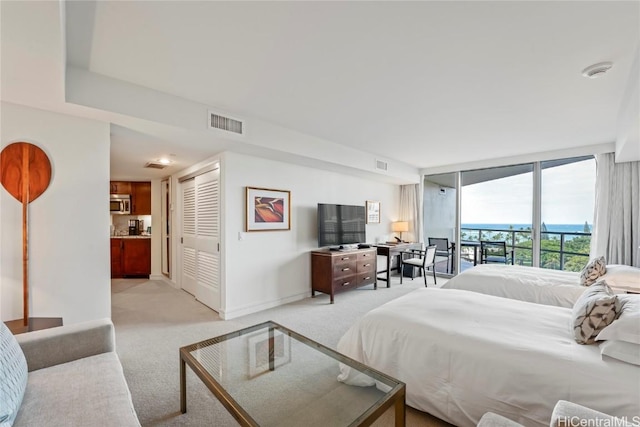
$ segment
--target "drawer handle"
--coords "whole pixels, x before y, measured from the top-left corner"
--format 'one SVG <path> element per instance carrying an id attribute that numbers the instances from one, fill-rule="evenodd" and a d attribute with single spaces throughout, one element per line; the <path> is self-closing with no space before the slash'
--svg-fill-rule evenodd
<path id="1" fill-rule="evenodd" d="M 367 280 L 371 278 L 372 277 L 368 276 L 363 279 L 366 280 Z"/>
<path id="2" fill-rule="evenodd" d="M 342 271 L 348 271 L 351 269 L 347 267 L 347 268 L 342 269 Z"/>
<path id="3" fill-rule="evenodd" d="M 368 254 L 363 254 L 363 257 L 367 257 L 371 255 Z"/>
<path id="4" fill-rule="evenodd" d="M 341 260 L 348 260 L 351 258 L 347 257 L 342 257 Z"/>
<path id="5" fill-rule="evenodd" d="M 364 264 L 364 267 L 368 267 L 372 264 Z"/>
<path id="6" fill-rule="evenodd" d="M 350 285 L 350 282 L 346 282 L 342 284 L 342 286 L 346 286 Z"/>

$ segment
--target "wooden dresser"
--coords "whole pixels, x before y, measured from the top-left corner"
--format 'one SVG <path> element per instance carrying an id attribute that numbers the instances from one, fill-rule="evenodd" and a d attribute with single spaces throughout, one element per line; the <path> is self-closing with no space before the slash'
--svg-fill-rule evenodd
<path id="1" fill-rule="evenodd" d="M 374 289 L 377 289 L 376 270 L 376 258 L 377 252 L 376 248 L 341 251 L 320 250 L 311 252 L 312 260 L 312 298 L 316 291 L 330 295 L 330 302 L 334 303 L 334 294 L 366 285 L 374 284 Z"/>

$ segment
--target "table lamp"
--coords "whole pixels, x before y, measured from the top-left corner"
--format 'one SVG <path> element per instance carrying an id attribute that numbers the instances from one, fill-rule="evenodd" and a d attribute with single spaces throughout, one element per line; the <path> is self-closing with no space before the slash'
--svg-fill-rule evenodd
<path id="1" fill-rule="evenodd" d="M 392 231 L 395 232 L 399 232 L 400 234 L 400 241 L 402 241 L 402 233 L 407 231 L 409 230 L 408 223 L 409 222 L 403 221 L 399 221 L 397 222 L 393 222 L 392 225 Z"/>

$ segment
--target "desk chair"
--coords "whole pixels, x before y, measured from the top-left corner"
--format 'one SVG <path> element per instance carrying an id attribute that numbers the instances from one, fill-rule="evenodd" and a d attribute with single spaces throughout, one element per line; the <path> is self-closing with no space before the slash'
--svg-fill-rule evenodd
<path id="1" fill-rule="evenodd" d="M 436 254 L 435 262 L 438 263 L 446 259 L 446 263 L 447 273 L 450 273 L 452 269 L 453 245 L 450 245 L 448 238 L 435 238 L 429 237 L 428 240 L 429 245 L 434 245 L 437 247 Z"/>
<path id="2" fill-rule="evenodd" d="M 480 241 L 480 252 L 481 264 L 495 263 L 514 264 L 513 249 L 507 250 L 505 241 Z"/>
<path id="3" fill-rule="evenodd" d="M 415 249 L 411 251 L 402 252 L 400 258 L 400 282 L 402 285 L 403 277 L 403 273 L 404 265 L 420 268 L 422 270 L 422 274 L 424 278 L 425 287 L 427 287 L 426 269 L 431 268 L 433 272 L 434 281 L 437 285 L 436 278 L 435 263 L 436 245 L 426 246 L 425 250 L 419 250 Z M 405 255 L 411 256 L 405 259 Z"/>

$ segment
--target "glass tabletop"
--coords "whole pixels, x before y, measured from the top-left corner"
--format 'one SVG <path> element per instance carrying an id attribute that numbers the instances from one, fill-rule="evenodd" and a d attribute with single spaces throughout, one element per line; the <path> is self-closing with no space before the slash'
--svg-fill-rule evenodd
<path id="1" fill-rule="evenodd" d="M 188 364 L 240 423 L 244 425 L 277 426 L 344 426 L 369 425 L 390 407 L 396 404 L 396 422 L 399 417 L 398 410 L 402 410 L 400 425 L 404 425 L 404 407 L 405 387 L 403 383 L 362 364 L 274 322 L 267 322 L 181 348 L 181 359 Z M 352 386 L 338 381 L 340 363 L 345 364 L 374 380 L 376 385 L 368 387 Z M 185 397 L 183 412 L 187 410 Z"/>

